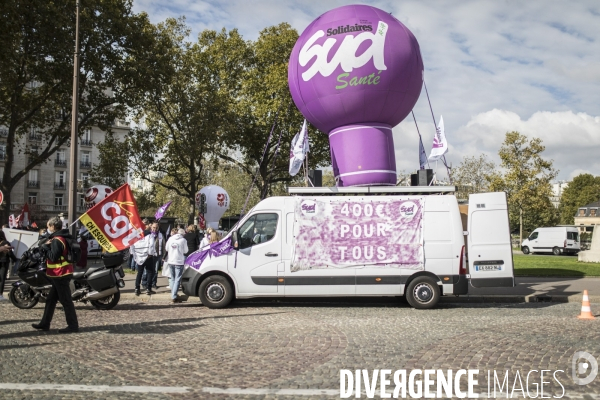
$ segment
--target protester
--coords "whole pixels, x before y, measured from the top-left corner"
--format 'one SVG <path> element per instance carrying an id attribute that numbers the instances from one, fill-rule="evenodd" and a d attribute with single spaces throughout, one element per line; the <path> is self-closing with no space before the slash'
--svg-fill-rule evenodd
<path id="1" fill-rule="evenodd" d="M 3 294 L 11 260 L 16 263 L 17 259 L 14 253 L 10 244 L 6 239 L 4 232 L 0 230 L 0 301 L 5 301 Z"/>
<path id="2" fill-rule="evenodd" d="M 219 238 L 217 232 L 213 230 L 210 234 L 209 238 L 209 242 L 210 244 L 215 243 L 219 241 Z"/>
<path id="3" fill-rule="evenodd" d="M 157 245 L 158 247 L 158 241 L 154 235 L 152 235 L 150 230 L 146 230 L 144 233 L 144 238 L 138 241 L 131 246 L 132 255 L 138 267 L 135 284 L 135 295 L 138 296 L 141 294 L 140 287 L 144 272 L 146 272 L 147 279 L 151 282 L 154 276 L 155 259 L 158 252 Z M 148 288 L 145 293 L 149 295 L 157 293 Z M 148 222 L 145 218 L 143 222 L 146 227 Z"/>
<path id="4" fill-rule="evenodd" d="M 39 230 L 39 235 L 40 237 L 44 237 L 44 236 L 48 235 L 47 230 L 46 228 L 43 228 Z"/>
<path id="5" fill-rule="evenodd" d="M 189 251 L 187 241 L 184 237 L 186 231 L 180 228 L 175 235 L 170 237 L 166 244 L 166 247 L 168 254 L 167 262 L 169 266 L 172 279 L 171 290 L 172 303 L 177 303 L 181 302 L 177 296 L 184 264 L 186 256 L 184 255 Z"/>
<path id="6" fill-rule="evenodd" d="M 155 222 L 150 225 L 150 233 L 156 240 L 152 243 L 155 249 L 154 257 L 155 255 L 154 273 L 153 278 L 149 280 L 146 273 L 143 273 L 142 278 L 142 286 L 148 289 L 158 289 L 157 282 L 158 275 L 158 271 L 161 265 L 163 256 L 165 251 L 165 239 L 163 235 L 159 230 L 159 226 L 158 222 Z"/>
<path id="7" fill-rule="evenodd" d="M 210 236 L 213 231 L 214 230 L 210 227 L 208 227 L 206 231 L 206 234 L 202 240 L 200 244 L 200 247 L 201 249 L 210 244 Z"/>
<path id="8" fill-rule="evenodd" d="M 190 225 L 187 227 L 187 231 L 184 236 L 183 236 L 187 243 L 187 246 L 188 250 L 185 254 L 185 257 L 189 256 L 191 253 L 198 250 L 198 244 L 199 246 L 198 237 L 198 233 L 197 233 L 194 225 Z"/>
<path id="9" fill-rule="evenodd" d="M 47 228 L 50 235 L 47 241 L 41 247 L 47 258 L 47 267 L 46 274 L 50 281 L 52 286 L 47 297 L 43 316 L 39 324 L 32 324 L 33 328 L 46 331 L 49 330 L 55 309 L 58 301 L 62 304 L 65 313 L 67 324 L 67 328 L 59 329 L 58 333 L 71 333 L 80 331 L 74 305 L 71 297 L 70 284 L 74 268 L 73 264 L 67 261 L 67 257 L 69 249 L 67 241 L 73 239 L 68 230 L 63 228 L 63 223 L 59 217 L 52 217 L 47 224 Z"/>

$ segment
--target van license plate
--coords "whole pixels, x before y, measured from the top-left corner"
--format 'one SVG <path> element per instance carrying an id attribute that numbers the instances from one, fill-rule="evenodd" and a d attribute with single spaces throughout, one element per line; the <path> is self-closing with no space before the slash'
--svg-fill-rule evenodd
<path id="1" fill-rule="evenodd" d="M 502 271 L 502 265 L 475 265 L 475 270 L 484 272 L 487 271 Z"/>

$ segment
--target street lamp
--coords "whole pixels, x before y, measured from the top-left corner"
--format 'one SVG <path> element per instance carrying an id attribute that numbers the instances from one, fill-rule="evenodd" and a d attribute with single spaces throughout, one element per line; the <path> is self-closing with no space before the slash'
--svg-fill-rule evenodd
<path id="1" fill-rule="evenodd" d="M 73 89 L 72 108 L 71 135 L 70 160 L 71 160 L 69 171 L 69 187 L 68 210 L 68 218 L 69 224 L 73 224 L 71 228 L 71 232 L 74 238 L 76 235 L 76 228 L 74 224 L 76 217 L 77 191 L 77 167 L 78 159 L 77 155 L 78 144 L 77 140 L 78 134 L 78 120 L 79 64 L 79 13 L 80 1 L 76 0 L 76 21 L 75 40 L 74 63 Z"/>

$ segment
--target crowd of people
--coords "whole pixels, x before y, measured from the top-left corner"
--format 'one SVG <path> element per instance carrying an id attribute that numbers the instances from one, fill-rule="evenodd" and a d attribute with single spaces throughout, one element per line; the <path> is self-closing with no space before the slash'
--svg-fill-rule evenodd
<path id="1" fill-rule="evenodd" d="M 158 274 L 162 267 L 162 275 L 169 278 L 169 283 L 168 287 L 171 291 L 171 302 L 176 303 L 181 301 L 178 297 L 178 292 L 186 258 L 192 253 L 220 240 L 218 232 L 209 227 L 204 233 L 197 225 L 190 225 L 186 228 L 178 226 L 163 233 L 159 228 L 159 223 L 144 219 L 144 238 L 130 247 L 130 270 L 136 271 L 135 288 L 135 294 L 140 296 L 142 289 L 149 295 L 156 294 Z M 48 254 L 52 253 L 48 260 L 48 267 L 51 272 L 61 272 L 60 276 L 53 277 L 51 295 L 47 301 L 44 316 L 39 324 L 33 324 L 34 328 L 46 330 L 50 325 L 56 304 L 59 300 L 63 305 L 65 312 L 68 326 L 64 332 L 76 332 L 78 328 L 77 320 L 70 296 L 66 296 L 68 286 L 74 266 L 70 265 L 66 268 L 55 267 L 64 264 L 62 257 L 66 246 L 61 238 L 66 235 L 70 237 L 68 229 L 62 229 L 63 220 L 55 216 L 48 223 L 48 228 L 39 229 L 40 238 L 48 238 L 44 244 L 48 249 Z M 10 243 L 6 239 L 4 232 L 0 229 L 0 301 L 7 300 L 3 295 L 11 261 L 16 264 L 17 258 Z M 81 231 L 79 241 L 84 253 L 76 267 L 85 267 L 87 263 L 87 241 L 85 235 Z"/>

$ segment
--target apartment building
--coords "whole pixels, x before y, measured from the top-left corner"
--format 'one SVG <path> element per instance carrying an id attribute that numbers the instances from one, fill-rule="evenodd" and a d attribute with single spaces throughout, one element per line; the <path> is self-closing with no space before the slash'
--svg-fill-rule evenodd
<path id="1" fill-rule="evenodd" d="M 11 204 L 4 204 L 4 208 L 9 206 L 11 213 L 18 213 L 26 201 L 30 206 L 30 212 L 35 221 L 43 221 L 55 215 L 62 213 L 67 217 L 69 181 L 70 155 L 70 147 L 65 145 L 58 150 L 48 161 L 37 166 L 33 169 L 15 185 L 11 193 Z M 79 140 L 77 177 L 78 181 L 78 193 L 77 216 L 81 215 L 84 211 L 83 194 L 86 188 L 94 184 L 90 179 L 91 168 L 99 161 L 99 152 L 97 145 L 105 140 L 106 132 L 95 126 L 86 130 Z M 31 150 L 42 149 L 44 137 L 34 129 L 19 139 L 18 145 L 22 150 L 26 147 Z M 0 126 L 0 180 L 3 175 L 6 161 L 6 138 L 9 131 L 5 128 Z M 123 141 L 130 128 L 128 122 L 117 120 L 112 128 L 116 138 Z M 21 151 L 15 151 L 15 157 L 13 171 L 19 171 L 25 168 L 27 156 Z M 124 176 L 128 173 L 124 170 Z"/>

